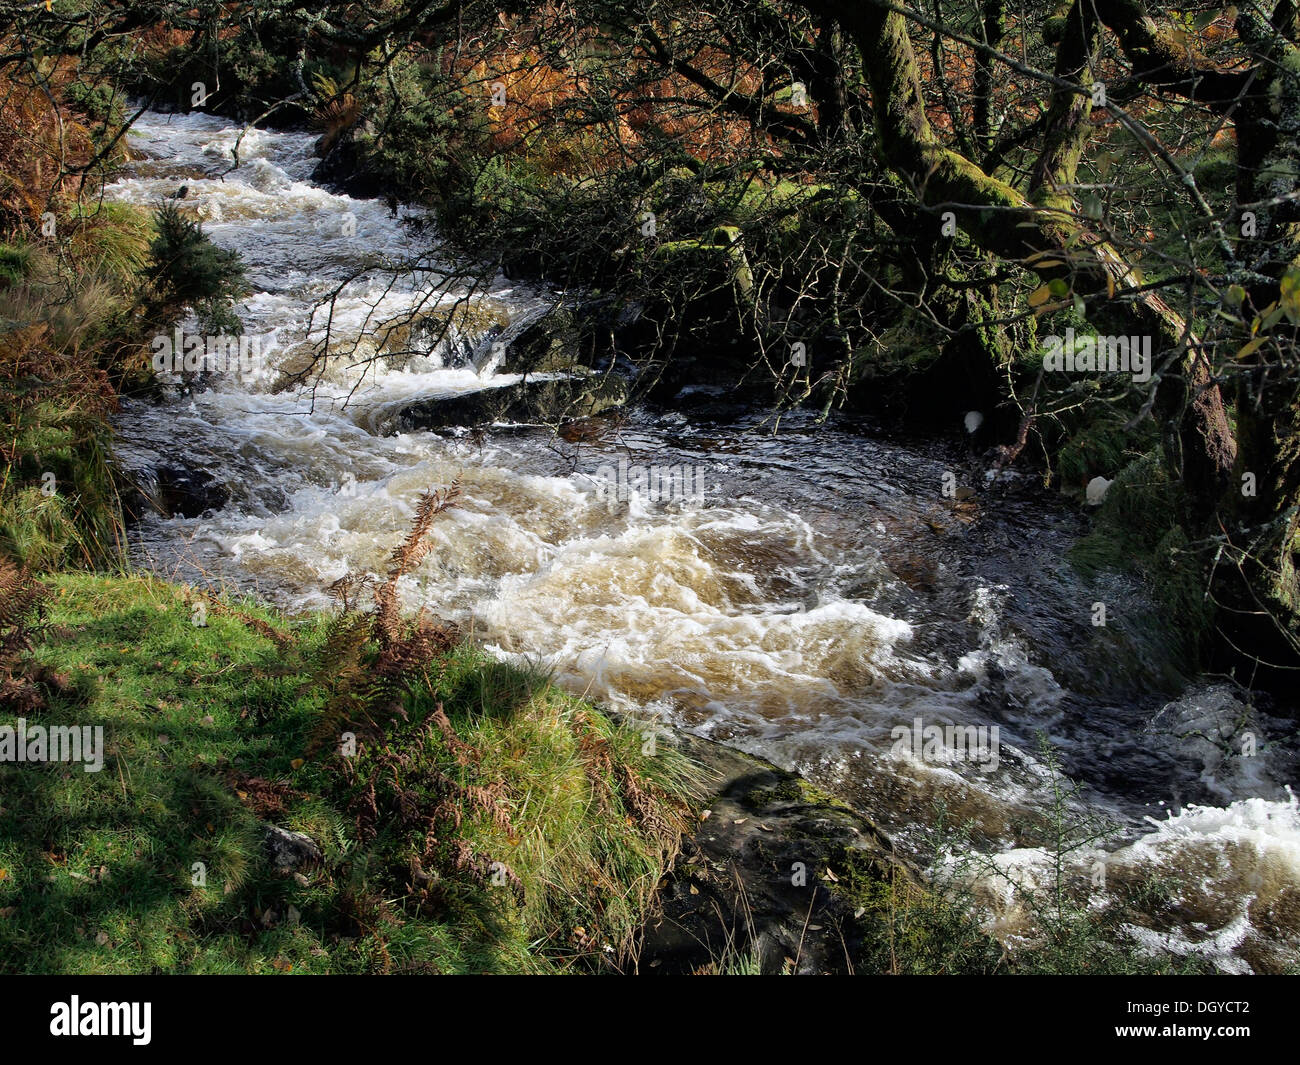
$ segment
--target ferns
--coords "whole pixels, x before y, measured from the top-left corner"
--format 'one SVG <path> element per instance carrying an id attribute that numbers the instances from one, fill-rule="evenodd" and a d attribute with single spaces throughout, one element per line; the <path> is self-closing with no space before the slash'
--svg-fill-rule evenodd
<path id="1" fill-rule="evenodd" d="M 459 638 L 454 626 L 430 617 L 423 609 L 413 620 L 402 618 L 398 593 L 399 580 L 416 569 L 432 549 L 427 536 L 435 519 L 455 505 L 461 490 L 455 481 L 448 489 L 423 493 L 406 536 L 390 555 L 386 577 L 380 584 L 370 575 L 347 574 L 326 589 L 343 607 L 331 623 L 309 669 L 309 685 L 330 693 L 308 744 L 308 753 L 315 754 L 346 732 L 378 738 L 393 718 L 406 718 L 403 697 L 411 677 L 437 660 Z M 366 593 L 371 594 L 372 608 L 364 614 L 355 610 Z"/>
<path id="2" fill-rule="evenodd" d="M 232 609 L 209 595 L 209 610 L 235 618 L 275 644 L 281 659 L 280 675 L 306 675 L 300 693 L 321 692 L 327 697 L 307 743 L 306 754 L 315 755 L 327 745 L 335 745 L 346 731 L 378 741 L 391 720 L 407 717 L 403 701 L 412 679 L 428 680 L 424 671 L 458 642 L 459 634 L 453 625 L 431 617 L 423 609 L 413 618 L 402 617 L 398 592 L 398 581 L 416 569 L 431 549 L 427 536 L 436 517 L 457 504 L 459 485 L 454 482 L 447 490 L 425 492 L 420 498 L 409 531 L 390 556 L 386 575 L 381 584 L 373 575 L 348 573 L 325 589 L 341 608 L 328 624 L 318 644 L 306 654 L 296 638 L 288 636 L 254 616 Z M 371 610 L 362 613 L 358 609 L 367 592 L 372 598 Z"/>
<path id="3" fill-rule="evenodd" d="M 374 617 L 377 637 L 385 649 L 402 641 L 403 636 L 397 590 L 400 578 L 414 571 L 428 554 L 432 546 L 426 538 L 435 518 L 457 504 L 460 493 L 459 482 L 455 482 L 443 492 L 427 492 L 421 495 L 410 529 L 404 541 L 391 553 L 386 581 L 374 590 Z M 413 645 L 398 655 L 402 658 L 418 652 L 421 648 Z M 416 624 L 416 630 L 425 631 L 425 619 L 422 612 Z"/>
<path id="4" fill-rule="evenodd" d="M 36 581 L 27 569 L 16 565 L 4 557 L 0 557 L 0 707 L 11 708 L 21 714 L 45 704 L 36 682 L 37 677 L 29 672 L 22 656 L 31 649 L 31 631 L 29 627 L 33 614 L 38 618 L 42 603 L 49 593 L 49 589 Z"/>
<path id="5" fill-rule="evenodd" d="M 336 80 L 317 72 L 312 78 L 312 86 L 318 101 L 311 118 L 312 127 L 323 133 L 322 156 L 334 145 L 341 134 L 355 123 L 360 116 L 361 110 L 359 102 L 351 92 L 339 90 Z"/>
<path id="6" fill-rule="evenodd" d="M 458 485 L 421 495 L 405 537 L 389 556 L 383 576 L 347 574 L 328 589 L 341 608 L 311 640 L 282 653 L 284 671 L 298 675 L 315 708 L 307 731 L 305 779 L 317 781 L 347 819 L 349 885 L 338 898 L 355 933 L 375 943 L 383 967 L 390 966 L 385 947 L 407 921 L 432 918 L 451 924 L 459 936 L 503 942 L 525 926 L 532 944 L 573 958 L 572 928 L 586 929 L 578 949 L 593 966 L 606 957 L 602 943 L 624 952 L 660 877 L 678 849 L 684 824 L 671 759 L 658 764 L 644 756 L 638 734 L 620 729 L 549 688 L 540 673 L 521 673 L 460 644 L 456 628 L 425 613 L 401 614 L 398 584 L 429 556 L 432 524 L 458 501 Z M 240 776 L 236 786 L 262 817 L 276 816 L 285 786 Z"/>

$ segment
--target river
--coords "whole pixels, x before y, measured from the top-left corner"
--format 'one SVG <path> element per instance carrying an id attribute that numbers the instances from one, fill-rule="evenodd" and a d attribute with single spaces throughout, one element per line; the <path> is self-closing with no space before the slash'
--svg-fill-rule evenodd
<path id="1" fill-rule="evenodd" d="M 1048 885 L 1056 875 L 1049 844 L 1055 787 L 1042 736 L 1060 759 L 1069 818 L 1104 820 L 1110 833 L 1066 856 L 1066 878 L 1098 910 L 1155 876 L 1168 886 L 1147 908 L 1124 903 L 1130 931 L 1147 949 L 1208 958 L 1224 972 L 1271 972 L 1300 961 L 1300 811 L 1291 789 L 1299 759 L 1286 711 L 1214 677 L 1171 678 L 1154 606 L 1131 578 L 1083 578 L 1066 557 L 1087 521 L 1025 473 L 961 503 L 944 496 L 945 474 L 980 477 L 955 427 L 952 441 L 897 440 L 843 418 L 821 427 L 796 414 L 774 434 L 760 412 L 704 416 L 685 410 L 638 410 L 607 437 L 572 446 L 541 427 L 499 426 L 477 434 L 410 432 L 395 415 L 412 400 L 509 385 L 518 378 L 483 367 L 488 322 L 522 323 L 550 304 L 547 292 L 499 280 L 473 298 L 462 328 L 430 350 L 377 361 L 363 358 L 418 346 L 406 332 L 386 338 L 383 326 L 426 296 L 421 272 L 389 268 L 436 249 L 435 238 L 380 202 L 351 199 L 314 185 L 311 134 L 248 130 L 231 169 L 239 128 L 216 116 L 145 114 L 129 136 L 134 160 L 108 197 L 148 206 L 185 184 L 184 205 L 217 244 L 240 251 L 255 292 L 239 307 L 246 333 L 266 356 L 252 373 L 211 374 L 199 385 L 169 375 L 163 402 L 125 401 L 117 421 L 119 463 L 145 485 L 161 463 L 179 463 L 222 484 L 228 503 L 200 517 L 150 515 L 132 532 L 133 561 L 162 575 L 256 593 L 290 611 L 328 605 L 324 587 L 348 571 L 380 571 L 422 491 L 460 480 L 463 502 L 434 525 L 434 551 L 403 586 L 404 601 L 456 620 L 499 657 L 544 664 L 562 686 L 642 719 L 662 721 L 749 750 L 804 775 L 872 818 L 918 861 L 972 882 L 982 919 L 1009 944 L 1034 928 L 1019 885 Z M 620 465 L 689 470 L 696 491 L 656 500 L 649 491 L 611 492 L 607 478 Z M 330 350 L 345 351 L 309 389 L 289 377 L 325 338 L 320 301 L 335 290 Z M 985 747 L 929 742 L 934 726 L 968 726 Z M 936 802 L 968 833 L 935 851 Z M 1096 602 L 1106 604 L 1108 624 L 1094 625 Z"/>

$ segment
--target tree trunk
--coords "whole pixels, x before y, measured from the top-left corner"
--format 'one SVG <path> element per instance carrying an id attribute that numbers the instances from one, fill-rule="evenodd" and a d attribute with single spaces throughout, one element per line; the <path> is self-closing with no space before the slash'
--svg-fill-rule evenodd
<path id="1" fill-rule="evenodd" d="M 1178 428 L 1168 441 L 1170 461 L 1177 463 L 1193 508 L 1200 514 L 1212 514 L 1231 478 L 1236 450 L 1220 391 L 1186 322 L 1156 293 L 1138 293 L 1121 302 L 1112 298 L 1135 287 L 1130 265 L 1097 235 L 1084 230 L 1070 214 L 1029 203 L 1015 188 L 983 172 L 976 164 L 943 145 L 929 122 L 905 16 L 866 0 L 803 0 L 808 9 L 837 18 L 862 55 L 871 93 L 879 151 L 888 165 L 914 189 L 923 206 L 953 211 L 964 231 L 984 250 L 1024 264 L 1046 281 L 1063 277 L 1076 294 L 1094 298 L 1106 293 L 1099 306 L 1102 318 L 1125 325 L 1116 332 L 1131 332 L 1130 325 L 1180 352 L 1181 374 L 1166 374 L 1158 385 L 1157 406 Z M 1061 126 L 1056 164 L 1069 167 L 1083 147 L 1077 111 L 1071 127 L 1068 112 Z M 1086 62 L 1088 37 L 1083 22 L 1075 42 Z"/>

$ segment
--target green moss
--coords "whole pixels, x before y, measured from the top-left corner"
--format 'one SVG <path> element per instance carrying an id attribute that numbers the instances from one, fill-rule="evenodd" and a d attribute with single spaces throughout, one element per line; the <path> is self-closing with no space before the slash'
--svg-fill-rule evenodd
<path id="1" fill-rule="evenodd" d="M 853 810 L 848 804 L 799 776 L 782 774 L 782 779 L 776 784 L 769 787 L 754 788 L 746 797 L 746 803 L 757 809 L 777 805 L 801 803 L 824 807 L 833 807 L 848 811 Z M 773 772 L 781 773 L 781 771 L 773 767 Z"/>
<path id="2" fill-rule="evenodd" d="M 1217 150 L 1205 154 L 1196 164 L 1193 173 L 1197 184 L 1201 189 L 1215 190 L 1230 189 L 1236 180 L 1237 163 L 1234 152 Z"/>
<path id="3" fill-rule="evenodd" d="M 803 789 L 799 786 L 802 782 L 797 778 L 791 777 L 770 788 L 758 788 L 751 792 L 747 798 L 748 802 L 758 809 L 780 803 L 792 803 L 800 801 L 803 797 Z"/>
<path id="4" fill-rule="evenodd" d="M 739 230 L 732 227 L 720 227 L 719 232 L 733 231 L 737 235 L 722 242 L 708 243 L 692 240 L 662 242 L 654 248 L 654 256 L 675 274 L 683 270 L 700 276 L 702 282 L 720 287 L 732 283 L 743 298 L 752 292 L 754 285 L 753 275 L 740 243 Z"/>

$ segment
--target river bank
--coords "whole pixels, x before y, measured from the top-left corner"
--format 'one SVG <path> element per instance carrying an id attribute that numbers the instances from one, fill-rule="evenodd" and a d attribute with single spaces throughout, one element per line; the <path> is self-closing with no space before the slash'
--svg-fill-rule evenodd
<path id="1" fill-rule="evenodd" d="M 19 973 L 427 973 L 613 972 L 651 974 L 1064 971 L 1170 971 L 1171 962 L 1116 954 L 1092 923 L 1013 959 L 979 927 L 963 899 L 938 893 L 878 828 L 827 794 L 762 759 L 683 733 L 615 717 L 553 688 L 543 674 L 523 672 L 463 646 L 440 663 L 436 703 L 412 691 L 402 722 L 377 749 L 311 751 L 326 685 L 306 664 L 332 631 L 325 618 L 286 618 L 260 605 L 148 578 L 71 575 L 49 579 L 45 624 L 35 631 L 33 660 L 40 700 L 23 717 L 23 752 L 64 726 L 95 733 L 74 759 L 44 765 L 0 764 L 6 829 L 0 849 L 0 941 L 5 971 Z M 415 831 L 375 831 L 366 809 L 400 820 L 403 803 L 419 806 L 436 797 Z M 386 796 L 387 774 L 401 786 Z"/>
<path id="2" fill-rule="evenodd" d="M 288 619 L 251 602 L 213 597 L 146 576 L 65 575 L 46 579 L 45 624 L 32 626 L 34 696 L 18 721 L 20 750 L 4 748 L 0 861 L 0 969 L 12 973 L 333 973 L 598 971 L 626 953 L 658 883 L 677 852 L 692 788 L 690 765 L 669 745 L 643 756 L 643 737 L 550 685 L 544 675 L 501 665 L 468 645 L 448 646 L 406 688 L 404 712 L 379 735 L 347 732 L 321 740 L 320 723 L 345 687 L 340 617 Z M 71 753 L 45 746 L 64 726 L 87 734 Z"/>

